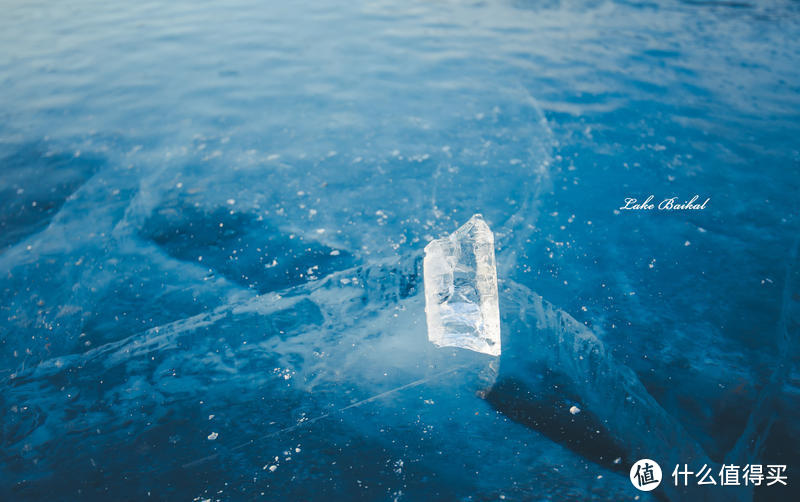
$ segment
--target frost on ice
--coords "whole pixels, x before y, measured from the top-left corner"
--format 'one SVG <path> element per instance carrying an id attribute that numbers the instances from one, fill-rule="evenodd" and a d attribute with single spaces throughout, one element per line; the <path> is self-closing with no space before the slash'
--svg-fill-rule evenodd
<path id="1" fill-rule="evenodd" d="M 433 240 L 425 247 L 424 270 L 424 281 L 428 335 L 430 341 L 438 346 L 455 346 L 496 356 L 501 354 L 500 328 L 497 278 L 495 262 L 493 234 L 480 214 L 476 214 L 470 220 L 448 237 Z"/>

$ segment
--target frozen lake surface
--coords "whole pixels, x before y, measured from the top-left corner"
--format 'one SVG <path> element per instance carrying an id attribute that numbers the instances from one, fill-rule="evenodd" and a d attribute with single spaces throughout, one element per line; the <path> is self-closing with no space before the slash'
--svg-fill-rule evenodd
<path id="1" fill-rule="evenodd" d="M 0 500 L 560 500 L 656 498 L 633 489 L 627 475 L 632 462 L 645 456 L 660 461 L 667 485 L 676 463 L 789 464 L 789 488 L 710 492 L 715 497 L 765 500 L 798 499 L 800 456 L 800 270 L 797 239 L 800 234 L 800 7 L 794 2 L 459 1 L 251 2 L 6 2 L 0 26 Z M 430 240 L 450 234 L 477 212 L 495 233 L 503 354 L 497 358 L 427 342 L 421 251 Z M 619 211 L 626 197 L 650 196 L 711 199 L 698 211 Z M 666 486 L 653 493 L 675 500 L 681 491 Z"/>

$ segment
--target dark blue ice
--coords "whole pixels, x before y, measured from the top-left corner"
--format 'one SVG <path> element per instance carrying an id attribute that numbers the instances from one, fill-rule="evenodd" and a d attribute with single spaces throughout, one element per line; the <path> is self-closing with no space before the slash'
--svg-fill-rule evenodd
<path id="1" fill-rule="evenodd" d="M 792 2 L 483 1 L 235 2 L 128 3 L 81 0 L 71 3 L 11 2 L 0 20 L 0 500 L 470 500 L 797 499 L 800 467 L 800 266 L 798 262 L 800 191 L 800 7 Z M 495 232 L 503 342 L 500 359 L 427 343 L 422 287 L 422 248 L 479 212 Z M 790 487 L 688 492 L 669 487 L 672 464 L 789 464 Z M 641 457 L 662 459 L 666 485 L 652 494 L 636 492 L 627 478 L 630 463 Z M 618 211 L 625 198 L 711 198 L 703 211 Z"/>

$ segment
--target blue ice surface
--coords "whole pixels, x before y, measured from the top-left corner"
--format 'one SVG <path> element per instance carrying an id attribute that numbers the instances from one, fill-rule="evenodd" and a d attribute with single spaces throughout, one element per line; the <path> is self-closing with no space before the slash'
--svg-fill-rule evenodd
<path id="1" fill-rule="evenodd" d="M 11 2 L 0 20 L 0 500 L 625 500 L 654 498 L 634 490 L 627 478 L 627 465 L 641 457 L 657 459 L 667 477 L 655 498 L 799 499 L 800 433 L 798 210 L 800 203 L 800 7 L 794 2 L 459 1 L 251 2 Z M 498 360 L 456 349 L 437 349 L 426 341 L 420 260 L 422 246 L 481 212 L 496 234 L 504 353 Z M 789 464 L 790 486 L 685 493 L 669 487 L 671 466 L 680 462 Z M 649 196 L 711 199 L 706 211 L 618 212 L 624 198 Z"/>

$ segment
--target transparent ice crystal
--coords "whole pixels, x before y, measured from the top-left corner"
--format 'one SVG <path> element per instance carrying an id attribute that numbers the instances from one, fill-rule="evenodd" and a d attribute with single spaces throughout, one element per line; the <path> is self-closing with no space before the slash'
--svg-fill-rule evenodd
<path id="1" fill-rule="evenodd" d="M 496 356 L 500 356 L 501 348 L 497 276 L 496 271 L 493 234 L 480 214 L 475 214 L 470 220 L 449 236 L 431 241 L 425 248 L 424 269 L 424 282 L 428 336 L 429 340 L 437 346 L 459 347 Z"/>

